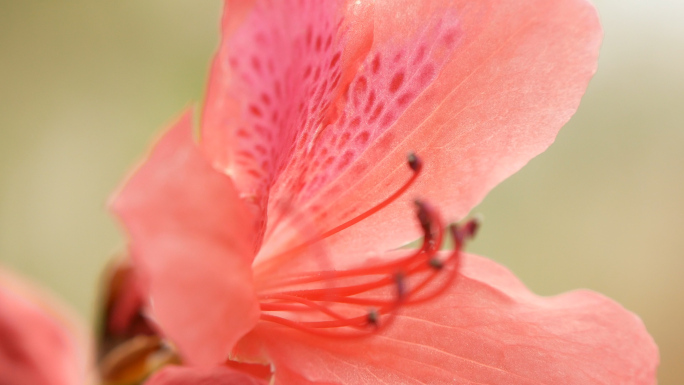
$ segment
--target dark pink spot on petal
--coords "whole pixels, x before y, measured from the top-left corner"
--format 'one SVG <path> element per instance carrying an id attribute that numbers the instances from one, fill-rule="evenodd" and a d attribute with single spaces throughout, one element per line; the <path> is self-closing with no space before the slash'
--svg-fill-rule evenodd
<path id="1" fill-rule="evenodd" d="M 413 94 L 409 92 L 406 92 L 397 98 L 396 102 L 399 107 L 403 107 L 413 99 Z"/>
<path id="2" fill-rule="evenodd" d="M 251 60 L 251 65 L 254 70 L 258 73 L 261 73 L 261 63 L 257 57 L 252 57 Z"/>
<path id="3" fill-rule="evenodd" d="M 265 93 L 262 93 L 261 95 L 261 99 L 264 104 L 266 105 L 270 105 L 271 101 L 270 97 Z"/>
<path id="4" fill-rule="evenodd" d="M 354 153 L 352 151 L 348 150 L 343 154 L 337 167 L 337 169 L 341 171 L 345 168 L 350 164 L 354 157 Z"/>
<path id="5" fill-rule="evenodd" d="M 364 113 L 369 113 L 374 104 L 376 95 L 374 90 L 371 90 L 368 97 L 364 110 Z"/>
<path id="6" fill-rule="evenodd" d="M 453 28 L 445 32 L 441 39 L 443 44 L 448 47 L 452 46 L 457 42 L 459 37 L 459 33 L 458 29 Z"/>
<path id="7" fill-rule="evenodd" d="M 403 72 L 398 72 L 400 73 L 395 74 L 390 83 L 389 88 L 390 93 L 394 93 L 402 86 L 404 79 L 405 76 Z"/>
<path id="8" fill-rule="evenodd" d="M 382 117 L 380 124 L 383 127 L 389 126 L 395 119 L 395 117 L 392 113 L 388 112 Z"/>
<path id="9" fill-rule="evenodd" d="M 370 133 L 368 131 L 364 131 L 360 133 L 360 134 L 356 136 L 355 141 L 356 142 L 361 145 L 365 145 L 368 141 L 370 137 Z"/>
<path id="10" fill-rule="evenodd" d="M 324 167 L 327 167 L 331 166 L 335 159 L 335 157 L 334 156 L 330 156 L 328 157 L 327 157 L 323 164 Z"/>
<path id="11" fill-rule="evenodd" d="M 375 122 L 381 113 L 383 109 L 384 105 L 383 103 L 379 103 L 377 107 L 374 110 L 370 117 L 369 116 L 368 124 L 371 124 Z"/>
<path id="12" fill-rule="evenodd" d="M 378 54 L 376 54 L 371 64 L 371 69 L 373 73 L 373 74 L 377 74 L 380 68 L 380 55 Z"/>
<path id="13" fill-rule="evenodd" d="M 340 140 L 337 145 L 338 149 L 340 149 L 344 148 L 349 141 L 351 134 L 347 132 L 345 132 L 340 138 Z"/>
<path id="14" fill-rule="evenodd" d="M 303 75 L 303 79 L 306 80 L 310 75 L 312 70 L 311 65 L 308 65 L 305 69 Z"/>
<path id="15" fill-rule="evenodd" d="M 401 52 L 397 52 L 399 53 L 396 53 L 393 59 L 394 64 L 395 63 L 398 63 L 403 57 L 403 53 Z"/>
<path id="16" fill-rule="evenodd" d="M 254 155 L 251 152 L 244 150 L 236 153 L 237 156 L 253 160 L 255 159 Z"/>
<path id="17" fill-rule="evenodd" d="M 359 117 L 357 117 L 350 121 L 349 126 L 350 128 L 354 128 L 359 127 L 361 123 L 361 118 Z"/>
<path id="18" fill-rule="evenodd" d="M 262 116 L 262 112 L 258 107 L 254 105 L 250 105 L 249 108 L 250 113 L 255 116 L 260 117 Z"/>
<path id="19" fill-rule="evenodd" d="M 419 64 L 425 57 L 426 51 L 426 47 L 423 45 L 421 45 L 418 49 L 412 64 L 415 65 Z"/>
<path id="20" fill-rule="evenodd" d="M 332 58 L 330 62 L 330 64 L 329 68 L 331 68 L 332 69 L 338 62 L 341 56 L 341 54 L 342 53 L 338 52 Z"/>

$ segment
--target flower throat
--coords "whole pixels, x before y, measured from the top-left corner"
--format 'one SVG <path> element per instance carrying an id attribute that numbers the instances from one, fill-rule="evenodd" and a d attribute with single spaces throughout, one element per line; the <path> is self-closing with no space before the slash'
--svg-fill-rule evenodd
<path id="1" fill-rule="evenodd" d="M 393 321 L 401 307 L 420 304 L 434 299 L 454 284 L 459 274 L 462 249 L 466 241 L 474 237 L 479 223 L 473 219 L 462 225 L 453 224 L 446 226 L 437 210 L 426 202 L 415 200 L 416 215 L 423 233 L 422 245 L 416 250 L 405 250 L 409 254 L 394 260 L 347 270 L 316 271 L 302 274 L 279 283 L 276 287 L 259 294 L 262 321 L 277 324 L 320 336 L 348 338 L 369 336 L 387 328 Z M 380 211 L 405 193 L 421 174 L 422 162 L 415 154 L 409 154 L 408 165 L 413 173 L 410 179 L 390 196 L 369 210 L 324 233 L 314 241 L 298 246 L 282 254 L 299 253 L 318 240 L 324 239 L 357 223 Z M 448 235 L 453 241 L 453 250 L 449 252 L 439 252 Z"/>

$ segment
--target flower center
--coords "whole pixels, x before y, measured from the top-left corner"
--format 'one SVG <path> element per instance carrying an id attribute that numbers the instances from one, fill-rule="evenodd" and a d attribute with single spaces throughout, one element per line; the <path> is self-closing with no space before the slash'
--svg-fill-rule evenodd
<path id="1" fill-rule="evenodd" d="M 454 283 L 459 273 L 461 252 L 466 241 L 475 235 L 479 223 L 472 219 L 461 226 L 453 224 L 446 227 L 437 210 L 427 203 L 416 200 L 416 215 L 423 233 L 422 245 L 416 250 L 400 250 L 393 252 L 403 256 L 391 260 L 347 270 L 319 271 L 300 274 L 279 283 L 277 288 L 259 294 L 262 321 L 271 322 L 313 334 L 329 337 L 362 337 L 374 334 L 390 325 L 402 306 L 416 305 L 433 299 L 441 294 Z M 406 192 L 421 173 L 422 164 L 419 158 L 412 154 L 408 158 L 408 164 L 413 174 L 405 184 L 378 205 L 350 220 L 322 234 L 319 240 L 328 237 L 361 221 L 384 208 Z M 448 232 L 455 243 L 451 252 L 439 252 Z M 299 252 L 316 241 L 312 241 L 285 252 L 288 254 Z"/>

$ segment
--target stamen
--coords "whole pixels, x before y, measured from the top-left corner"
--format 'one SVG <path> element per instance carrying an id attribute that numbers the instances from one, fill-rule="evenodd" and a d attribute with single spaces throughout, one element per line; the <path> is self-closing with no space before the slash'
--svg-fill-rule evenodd
<path id="1" fill-rule="evenodd" d="M 431 258 L 429 261 L 429 266 L 436 270 L 440 270 L 444 267 L 444 263 L 442 261 L 437 258 Z"/>
<path id="2" fill-rule="evenodd" d="M 412 152 L 408 154 L 408 162 L 409 166 L 413 171 L 418 172 L 422 169 L 422 161 L 417 157 L 415 153 Z"/>
<path id="3" fill-rule="evenodd" d="M 288 255 L 292 255 L 300 252 L 304 250 L 309 246 L 316 242 L 327 238 L 362 221 L 381 210 L 393 202 L 405 193 L 417 179 L 422 169 L 422 162 L 414 153 L 410 153 L 407 158 L 407 164 L 414 173 L 409 180 L 391 195 L 377 205 L 349 220 L 323 233 L 315 239 L 306 242 L 273 257 L 271 258 L 280 258 Z"/>
<path id="4" fill-rule="evenodd" d="M 370 336 L 386 328 L 395 318 L 400 307 L 418 304 L 431 300 L 442 294 L 451 286 L 459 275 L 462 250 L 465 242 L 474 236 L 478 228 L 478 222 L 474 219 L 461 226 L 449 225 L 448 230 L 454 241 L 454 249 L 447 257 L 438 255 L 446 229 L 438 212 L 425 202 L 416 201 L 416 216 L 424 235 L 421 247 L 404 258 L 372 266 L 340 271 L 326 271 L 304 274 L 279 284 L 278 292 L 260 294 L 261 320 L 278 324 L 316 335 L 335 338 L 354 338 Z M 409 163 L 414 171 L 421 168 L 418 158 L 410 156 Z M 350 281 L 345 285 L 335 284 L 336 280 Z"/>
<path id="5" fill-rule="evenodd" d="M 368 312 L 367 317 L 367 319 L 368 323 L 374 326 L 378 326 L 379 320 L 380 315 L 376 309 L 372 309 Z"/>
<path id="6" fill-rule="evenodd" d="M 357 223 L 369 217 L 375 213 L 378 212 L 393 202 L 407 191 L 409 187 L 413 184 L 420 174 L 422 167 L 422 163 L 418 157 L 413 153 L 408 154 L 408 165 L 414 172 L 410 179 L 400 188 L 387 198 L 378 204 L 378 205 L 338 226 L 322 234 L 321 238 L 324 239 Z"/>

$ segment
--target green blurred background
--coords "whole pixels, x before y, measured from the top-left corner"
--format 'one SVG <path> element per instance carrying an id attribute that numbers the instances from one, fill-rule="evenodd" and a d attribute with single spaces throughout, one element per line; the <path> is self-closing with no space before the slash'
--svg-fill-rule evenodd
<path id="1" fill-rule="evenodd" d="M 97 1 L 0 0 L 0 261 L 55 290 L 86 317 L 92 318 L 98 277 L 108 258 L 124 246 L 119 228 L 104 208 L 108 197 L 130 169 L 144 155 L 153 137 L 185 107 L 202 98 L 209 61 L 216 44 L 221 1 L 139 0 Z M 590 288 L 606 294 L 641 316 L 661 349 L 660 384 L 684 384 L 684 245 L 684 21 L 684 0 L 596 0 L 606 33 L 598 71 L 574 119 L 562 130 L 554 146 L 493 191 L 475 211 L 485 215 L 484 229 L 470 249 L 508 265 L 535 293 L 550 295 L 577 288 Z"/>

